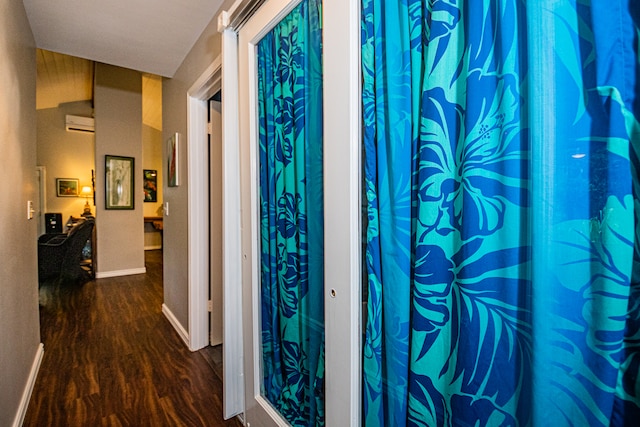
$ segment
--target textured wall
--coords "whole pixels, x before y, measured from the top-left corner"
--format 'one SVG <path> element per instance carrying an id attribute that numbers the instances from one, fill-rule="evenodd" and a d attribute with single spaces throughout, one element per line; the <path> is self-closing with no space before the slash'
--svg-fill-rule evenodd
<path id="1" fill-rule="evenodd" d="M 0 0 L 0 113 L 0 206 L 0 354 L 0 426 L 12 426 L 19 411 L 21 398 L 28 381 L 30 370 L 37 353 L 40 340 L 39 331 L 37 265 L 37 220 L 27 220 L 27 201 L 37 198 L 35 177 L 36 155 L 36 130 L 35 85 L 36 80 L 35 45 L 26 16 L 22 2 L 10 0 Z"/>

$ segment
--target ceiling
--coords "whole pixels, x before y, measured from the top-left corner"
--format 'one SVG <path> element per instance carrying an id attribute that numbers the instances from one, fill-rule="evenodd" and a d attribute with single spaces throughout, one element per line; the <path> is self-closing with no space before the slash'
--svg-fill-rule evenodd
<path id="1" fill-rule="evenodd" d="M 39 49 L 36 49 L 36 66 L 37 70 L 36 85 L 36 109 L 56 108 L 61 104 L 82 101 L 93 101 L 94 65 L 94 61 Z M 142 120 L 144 124 L 158 130 L 162 130 L 162 77 L 147 73 L 142 73 Z"/>
<path id="2" fill-rule="evenodd" d="M 219 10 L 223 0 L 83 0 L 23 0 L 37 48 L 167 77 L 172 77 L 197 39 Z"/>
<path id="3" fill-rule="evenodd" d="M 93 61 L 43 50 L 36 48 L 36 109 L 57 108 L 60 104 L 79 101 L 89 101 L 93 99 L 93 85 L 94 65 Z"/>

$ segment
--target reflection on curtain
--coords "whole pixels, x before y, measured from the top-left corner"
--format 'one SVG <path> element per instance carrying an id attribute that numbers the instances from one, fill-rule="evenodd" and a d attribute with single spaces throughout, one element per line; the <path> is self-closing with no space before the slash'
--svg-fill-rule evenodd
<path id="1" fill-rule="evenodd" d="M 261 261 L 261 302 L 263 394 L 293 426 L 324 425 L 324 372 L 323 345 L 324 339 L 323 270 L 322 79 L 321 46 L 321 1 L 305 0 L 260 41 L 257 48 L 258 74 L 258 92 Z"/>
<path id="2" fill-rule="evenodd" d="M 365 426 L 492 426 L 635 425 L 640 419 L 640 258 L 638 161 L 640 102 L 638 94 L 638 2 L 612 0 L 605 2 L 492 0 L 465 1 L 363 0 L 362 37 L 364 142 L 368 225 L 366 247 L 368 294 L 363 382 Z"/>

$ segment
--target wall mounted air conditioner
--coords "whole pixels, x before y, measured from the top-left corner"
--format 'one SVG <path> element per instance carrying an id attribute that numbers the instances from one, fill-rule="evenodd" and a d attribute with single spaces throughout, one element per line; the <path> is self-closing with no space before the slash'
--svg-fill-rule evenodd
<path id="1" fill-rule="evenodd" d="M 65 126 L 67 131 L 72 131 L 90 133 L 94 133 L 95 129 L 95 119 L 91 117 L 87 117 L 71 115 L 66 115 L 65 122 Z"/>

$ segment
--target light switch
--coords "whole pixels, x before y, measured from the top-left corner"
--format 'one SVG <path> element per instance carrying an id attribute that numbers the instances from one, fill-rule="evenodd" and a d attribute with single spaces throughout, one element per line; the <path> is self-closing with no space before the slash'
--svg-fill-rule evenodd
<path id="1" fill-rule="evenodd" d="M 164 214 L 167 216 L 169 216 L 169 202 L 165 202 L 164 205 Z"/>
<path id="2" fill-rule="evenodd" d="M 28 220 L 33 219 L 35 210 L 33 208 L 33 202 L 29 200 L 27 203 L 27 218 Z"/>

